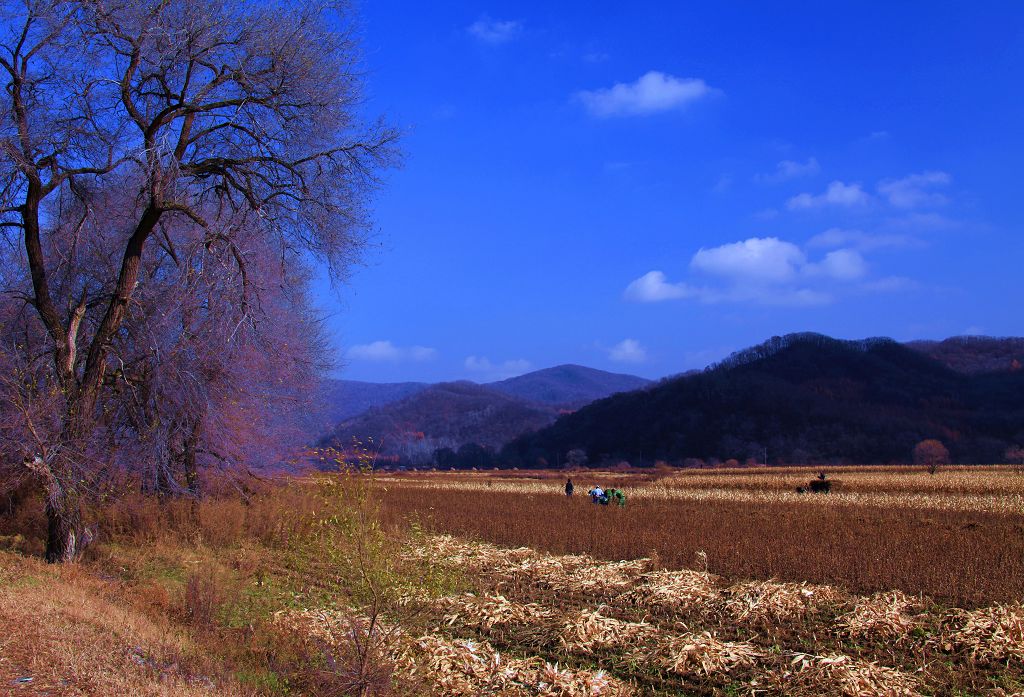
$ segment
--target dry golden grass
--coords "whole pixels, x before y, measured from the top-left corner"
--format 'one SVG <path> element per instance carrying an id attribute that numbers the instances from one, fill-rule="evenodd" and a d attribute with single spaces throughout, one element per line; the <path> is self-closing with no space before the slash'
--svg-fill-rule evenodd
<path id="1" fill-rule="evenodd" d="M 201 650 L 182 629 L 117 601 L 117 583 L 100 580 L 75 565 L 63 567 L 50 566 L 0 552 L 0 627 L 5 628 L 0 639 L 0 685 L 10 686 L 16 677 L 32 677 L 25 687 L 41 694 L 48 692 L 64 695 L 108 695 L 186 697 L 205 695 L 252 695 L 228 675 L 220 675 L 216 664 L 204 658 Z"/>

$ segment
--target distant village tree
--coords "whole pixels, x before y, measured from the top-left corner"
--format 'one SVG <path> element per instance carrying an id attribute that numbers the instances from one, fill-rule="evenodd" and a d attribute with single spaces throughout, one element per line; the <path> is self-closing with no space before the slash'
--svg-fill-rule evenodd
<path id="1" fill-rule="evenodd" d="M 949 462 L 949 453 L 947 449 L 940 440 L 933 439 L 927 439 L 918 443 L 915 447 L 913 453 L 914 463 L 926 466 L 930 474 L 935 474 L 939 466 Z"/>
<path id="2" fill-rule="evenodd" d="M 79 554 L 83 537 L 81 503 L 108 459 L 111 415 L 127 392 L 116 348 L 129 340 L 159 352 L 160 347 L 128 332 L 145 291 L 171 272 L 184 281 L 198 267 L 172 263 L 149 274 L 147 261 L 158 252 L 178 261 L 189 240 L 198 240 L 200 249 L 222 251 L 211 263 L 229 263 L 234 279 L 232 313 L 240 328 L 256 317 L 258 289 L 289 277 L 263 278 L 263 262 L 306 254 L 321 258 L 339 278 L 360 250 L 366 225 L 365 203 L 378 171 L 394 157 L 395 131 L 380 124 L 363 125 L 356 114 L 360 98 L 356 45 L 334 3 L 236 3 L 225 0 L 56 0 L 6 4 L 0 19 L 0 79 L 4 84 L 0 124 L 0 221 L 6 242 L 20 251 L 6 253 L 4 277 L 22 301 L 4 349 L 16 371 L 6 378 L 7 415 L 17 423 L 2 433 L 23 435 L 0 444 L 7 467 L 22 467 L 45 493 L 48 528 L 46 559 L 54 563 L 72 560 Z M 169 445 L 187 458 L 187 439 L 195 423 L 177 424 Z M 243 230 L 264 240 L 257 264 L 238 242 Z M 157 311 L 179 312 L 173 297 L 149 296 Z M 180 333 L 203 332 L 204 321 L 178 327 Z M 204 317 L 209 305 L 192 303 L 196 317 Z M 113 191 L 121 194 L 117 210 L 107 207 Z M 201 348 L 202 333 L 182 345 Z M 194 379 L 206 379 L 201 369 L 188 369 Z"/>
<path id="3" fill-rule="evenodd" d="M 566 454 L 566 465 L 571 468 L 581 468 L 585 466 L 588 460 L 586 451 L 580 448 L 575 448 L 570 450 Z"/>
<path id="4" fill-rule="evenodd" d="M 1024 446 L 1015 445 L 1008 448 L 1005 453 L 1006 461 L 1013 463 L 1024 464 Z"/>

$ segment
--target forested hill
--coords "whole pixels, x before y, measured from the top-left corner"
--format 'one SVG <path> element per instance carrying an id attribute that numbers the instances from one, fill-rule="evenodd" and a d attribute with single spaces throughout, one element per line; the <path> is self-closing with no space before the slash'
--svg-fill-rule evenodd
<path id="1" fill-rule="evenodd" d="M 445 448 L 456 450 L 468 443 L 495 449 L 519 434 L 548 425 L 557 418 L 558 410 L 555 406 L 529 402 L 493 391 L 485 386 L 466 381 L 432 385 L 396 402 L 372 408 L 360 415 L 339 423 L 325 442 L 344 448 L 355 439 L 365 443 L 371 438 L 383 455 L 400 456 L 403 461 L 420 464 L 431 461 L 435 450 Z"/>
<path id="2" fill-rule="evenodd" d="M 536 371 L 487 385 L 491 389 L 528 401 L 561 406 L 580 406 L 615 393 L 633 390 L 649 384 L 649 380 L 632 375 L 613 373 L 577 365 L 566 364 Z"/>
<path id="3" fill-rule="evenodd" d="M 1014 372 L 1024 369 L 1024 338 L 1014 337 L 959 336 L 940 341 L 915 341 L 905 344 L 909 347 L 931 357 L 949 367 L 960 372 L 971 373 L 998 372 Z"/>
<path id="4" fill-rule="evenodd" d="M 738 353 L 700 373 L 663 381 L 643 390 L 611 396 L 563 417 L 547 428 L 512 441 L 502 452 L 507 463 L 530 467 L 541 458 L 551 460 L 573 448 L 584 448 L 592 462 L 622 459 L 635 461 L 642 451 L 644 459 L 720 458 L 760 459 L 766 447 L 770 462 L 907 462 L 915 444 L 926 438 L 943 440 L 955 460 L 963 462 L 1001 462 L 1009 445 L 1024 443 L 1024 370 L 969 374 L 956 371 L 925 354 L 886 338 L 846 342 L 811 333 L 782 336 Z"/>

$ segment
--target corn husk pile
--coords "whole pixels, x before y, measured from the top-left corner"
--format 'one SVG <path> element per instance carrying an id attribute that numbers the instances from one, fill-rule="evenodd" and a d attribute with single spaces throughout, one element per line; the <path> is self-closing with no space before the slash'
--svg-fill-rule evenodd
<path id="1" fill-rule="evenodd" d="M 677 611 L 698 606 L 709 606 L 719 599 L 721 592 L 719 585 L 719 577 L 708 573 L 690 570 L 650 572 L 644 575 L 639 585 L 621 596 L 619 601 L 643 608 Z"/>
<path id="2" fill-rule="evenodd" d="M 600 650 L 627 647 L 631 648 L 649 643 L 657 634 L 657 628 L 645 622 L 629 622 L 601 615 L 600 609 L 593 611 L 582 611 L 566 620 L 562 627 L 560 638 L 561 645 L 567 650 L 574 653 L 590 654 Z"/>
<path id="3" fill-rule="evenodd" d="M 980 662 L 1000 661 L 1010 658 L 1024 661 L 1024 604 L 997 605 L 972 611 L 954 610 L 951 616 L 960 626 L 943 639 L 943 649 L 951 651 L 955 648 L 967 650 L 973 660 Z"/>
<path id="4" fill-rule="evenodd" d="M 484 573 L 513 565 L 520 561 L 538 555 L 535 551 L 529 548 L 504 549 L 485 543 L 467 541 L 448 535 L 432 535 L 426 539 L 424 543 L 407 547 L 404 551 L 404 556 L 408 559 L 433 563 L 474 573 Z"/>
<path id="5" fill-rule="evenodd" d="M 599 561 L 588 555 L 554 555 L 537 552 L 529 548 L 505 549 L 486 543 L 464 541 L 448 535 L 438 535 L 427 538 L 426 543 L 406 548 L 406 558 L 421 561 L 427 560 L 474 574 L 490 575 L 498 578 L 497 588 L 520 584 L 560 591 L 584 593 L 591 595 L 607 595 L 618 593 L 632 585 L 650 566 L 650 559 L 641 559 L 622 561 Z"/>
<path id="6" fill-rule="evenodd" d="M 885 639 L 901 641 L 907 638 L 912 630 L 921 624 L 920 618 L 912 615 L 911 611 L 918 608 L 920 604 L 916 599 L 898 591 L 878 593 L 869 597 L 858 599 L 852 611 L 839 618 L 838 625 L 841 631 L 850 636 L 859 637 L 877 636 Z"/>
<path id="7" fill-rule="evenodd" d="M 580 697 L 591 696 L 625 697 L 634 693 L 631 687 L 603 671 L 561 669 L 538 658 L 506 659 L 486 641 L 456 640 L 434 635 L 427 635 L 414 639 L 398 628 L 382 623 L 375 623 L 371 633 L 369 619 L 354 613 L 323 610 L 279 611 L 274 620 L 280 626 L 327 646 L 337 647 L 359 632 L 360 641 L 377 641 L 379 653 L 394 664 L 396 672 L 408 678 L 426 680 L 437 695 L 495 695 L 561 697 Z"/>
<path id="8" fill-rule="evenodd" d="M 872 662 L 860 661 L 844 655 L 817 656 L 803 653 L 794 655 L 788 671 L 775 677 L 778 689 L 785 694 L 805 694 L 809 695 L 840 694 L 850 697 L 913 697 L 919 695 L 919 682 L 914 676 Z"/>
<path id="9" fill-rule="evenodd" d="M 534 603 L 520 604 L 496 594 L 481 597 L 469 594 L 461 596 L 440 599 L 437 603 L 448 610 L 442 621 L 443 625 L 450 627 L 457 626 L 467 628 L 487 634 L 513 632 L 518 641 L 536 644 L 544 644 L 551 640 L 556 622 L 554 611 Z"/>
<path id="10" fill-rule="evenodd" d="M 681 675 L 710 675 L 720 672 L 726 672 L 738 666 L 752 665 L 762 655 L 753 644 L 745 642 L 724 642 L 717 639 L 709 631 L 698 634 L 689 634 L 660 637 L 650 649 L 637 649 L 636 655 L 646 654 L 653 657 L 662 668 L 670 672 Z"/>
<path id="11" fill-rule="evenodd" d="M 768 581 L 753 581 L 737 584 L 727 589 L 728 598 L 725 602 L 725 610 L 737 620 L 766 620 L 775 621 L 796 619 L 825 605 L 833 605 L 845 601 L 845 594 L 830 586 L 816 585 L 804 583 L 786 583 L 770 580 Z"/>
<path id="12" fill-rule="evenodd" d="M 520 659 L 505 659 L 485 641 L 453 641 L 435 636 L 425 636 L 415 641 L 415 650 L 421 657 L 420 664 L 440 695 L 536 695 L 566 697 L 603 696 L 625 697 L 634 693 L 629 686 L 602 671 L 574 670 L 562 669 L 536 658 Z"/>
<path id="13" fill-rule="evenodd" d="M 513 582 L 545 588 L 564 589 L 569 586 L 569 579 L 573 578 L 580 569 L 590 567 L 595 564 L 595 560 L 587 555 L 553 555 L 534 553 L 533 555 L 515 560 L 496 560 L 493 571 L 506 582 Z"/>
<path id="14" fill-rule="evenodd" d="M 606 596 L 619 593 L 633 584 L 649 568 L 650 560 L 644 559 L 611 562 L 597 560 L 587 555 L 559 555 L 538 554 L 510 563 L 495 562 L 494 572 L 506 582 L 518 583 L 562 592 L 582 593 L 591 596 Z"/>
<path id="15" fill-rule="evenodd" d="M 570 580 L 570 585 L 566 590 L 574 590 L 591 595 L 604 595 L 613 592 L 617 593 L 635 584 L 640 576 L 650 568 L 651 561 L 646 558 L 632 560 L 612 562 L 598 562 L 589 567 L 578 568 Z"/>
<path id="16" fill-rule="evenodd" d="M 403 635 L 402 629 L 378 620 L 372 623 L 370 619 L 352 610 L 305 609 L 303 610 L 282 610 L 274 614 L 274 623 L 281 628 L 315 641 L 325 646 L 334 647 L 357 640 L 369 645 L 398 642 Z"/>

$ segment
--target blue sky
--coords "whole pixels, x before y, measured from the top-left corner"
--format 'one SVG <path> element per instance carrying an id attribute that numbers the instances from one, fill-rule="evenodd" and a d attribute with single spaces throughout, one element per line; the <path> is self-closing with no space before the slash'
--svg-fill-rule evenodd
<path id="1" fill-rule="evenodd" d="M 404 167 L 390 174 L 375 203 L 375 245 L 346 287 L 318 291 L 346 378 L 379 381 L 466 379 L 485 381 L 567 362 L 654 378 L 698 367 L 776 334 L 813 330 L 840 337 L 940 338 L 960 334 L 1020 335 L 1024 285 L 1021 165 L 1024 153 L 1024 3 L 673 3 L 550 2 L 416 4 L 378 0 L 361 4 L 369 113 L 381 114 L 406 131 Z"/>

